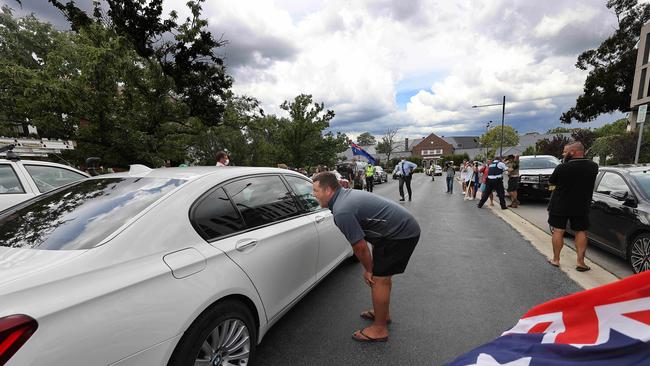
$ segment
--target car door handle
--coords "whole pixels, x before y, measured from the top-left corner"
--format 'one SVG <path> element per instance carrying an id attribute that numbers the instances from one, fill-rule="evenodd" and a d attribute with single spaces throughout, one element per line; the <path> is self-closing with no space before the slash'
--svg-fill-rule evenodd
<path id="1" fill-rule="evenodd" d="M 320 223 L 324 221 L 325 219 L 325 217 L 321 216 L 316 216 L 315 219 L 316 223 Z"/>
<path id="2" fill-rule="evenodd" d="M 249 248 L 253 247 L 257 245 L 257 240 L 251 239 L 253 240 L 245 240 L 237 243 L 235 248 L 239 251 L 243 251 Z"/>

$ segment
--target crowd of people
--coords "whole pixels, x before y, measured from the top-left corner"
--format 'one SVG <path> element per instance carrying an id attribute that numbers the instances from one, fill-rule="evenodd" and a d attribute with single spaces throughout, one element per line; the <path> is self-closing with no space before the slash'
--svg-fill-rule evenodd
<path id="1" fill-rule="evenodd" d="M 490 199 L 490 206 L 494 206 L 494 194 L 496 194 L 502 209 L 517 208 L 520 203 L 517 197 L 517 193 L 519 182 L 519 161 L 518 156 L 510 155 L 505 159 L 495 158 L 483 161 L 475 160 L 464 160 L 458 169 L 460 176 L 460 181 L 464 200 L 476 200 L 478 195 L 479 200 L 478 207 L 480 208 Z M 451 162 L 446 162 L 442 173 L 446 175 L 447 189 L 446 193 L 453 194 L 456 169 Z M 510 200 L 510 205 L 506 205 L 506 193 Z M 507 176 L 507 190 L 504 184 L 504 176 Z"/>

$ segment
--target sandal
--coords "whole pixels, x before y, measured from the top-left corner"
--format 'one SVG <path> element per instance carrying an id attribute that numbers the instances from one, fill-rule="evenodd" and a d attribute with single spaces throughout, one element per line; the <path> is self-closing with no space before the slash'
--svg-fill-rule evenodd
<path id="1" fill-rule="evenodd" d="M 388 337 L 377 338 L 373 338 L 367 335 L 362 331 L 364 330 L 358 330 L 358 331 L 352 334 L 352 337 L 355 341 L 364 343 L 385 342 L 388 340 Z M 359 336 L 358 334 L 357 336 L 357 332 L 361 335 Z"/>
<path id="2" fill-rule="evenodd" d="M 583 267 L 581 266 L 576 266 L 576 270 L 580 272 L 585 272 L 590 270 L 591 268 L 588 266 Z"/>
<path id="3" fill-rule="evenodd" d="M 375 316 L 373 311 L 372 310 L 368 310 L 363 312 L 359 316 L 367 320 L 373 321 L 375 320 Z M 389 324 L 393 321 L 390 319 L 388 319 L 386 323 L 387 324 Z"/>

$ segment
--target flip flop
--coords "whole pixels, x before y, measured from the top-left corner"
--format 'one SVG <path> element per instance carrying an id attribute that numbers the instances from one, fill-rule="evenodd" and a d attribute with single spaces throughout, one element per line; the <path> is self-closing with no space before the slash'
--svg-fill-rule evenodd
<path id="1" fill-rule="evenodd" d="M 356 332 L 352 334 L 352 337 L 354 341 L 365 343 L 386 342 L 388 339 L 388 337 L 378 338 L 373 338 L 367 335 L 362 331 L 364 330 L 358 330 L 358 331 L 362 337 L 356 335 Z"/>
<path id="2" fill-rule="evenodd" d="M 559 265 L 554 263 L 550 260 L 547 260 L 548 263 L 553 266 L 559 268 Z"/>
<path id="3" fill-rule="evenodd" d="M 580 272 L 585 272 L 590 270 L 591 268 L 588 266 L 584 267 L 580 266 L 576 266 L 576 270 Z"/>
<path id="4" fill-rule="evenodd" d="M 373 311 L 372 310 L 368 310 L 363 312 L 360 314 L 360 317 L 367 320 L 373 321 L 375 320 L 375 316 Z M 389 324 L 393 321 L 390 319 L 388 320 L 387 320 L 386 324 Z"/>

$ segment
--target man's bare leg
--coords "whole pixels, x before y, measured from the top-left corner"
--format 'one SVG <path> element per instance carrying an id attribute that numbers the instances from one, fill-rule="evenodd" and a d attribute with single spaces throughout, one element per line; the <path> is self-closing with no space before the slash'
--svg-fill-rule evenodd
<path id="1" fill-rule="evenodd" d="M 390 276 L 384 277 L 373 276 L 374 284 L 372 287 L 372 297 L 375 319 L 373 324 L 362 330 L 366 335 L 373 338 L 382 338 L 388 336 L 387 322 L 389 315 L 390 294 L 392 286 L 392 279 Z M 364 337 L 358 332 L 355 334 L 359 337 Z"/>
<path id="2" fill-rule="evenodd" d="M 562 249 L 564 245 L 564 234 L 565 230 L 554 228 L 552 236 L 553 258 L 550 262 L 555 265 L 559 266 L 560 262 L 560 254 Z"/>
<path id="3" fill-rule="evenodd" d="M 585 256 L 588 243 L 587 235 L 585 231 L 579 231 L 575 233 L 575 240 L 577 256 L 577 267 L 587 267 L 584 261 Z"/>

